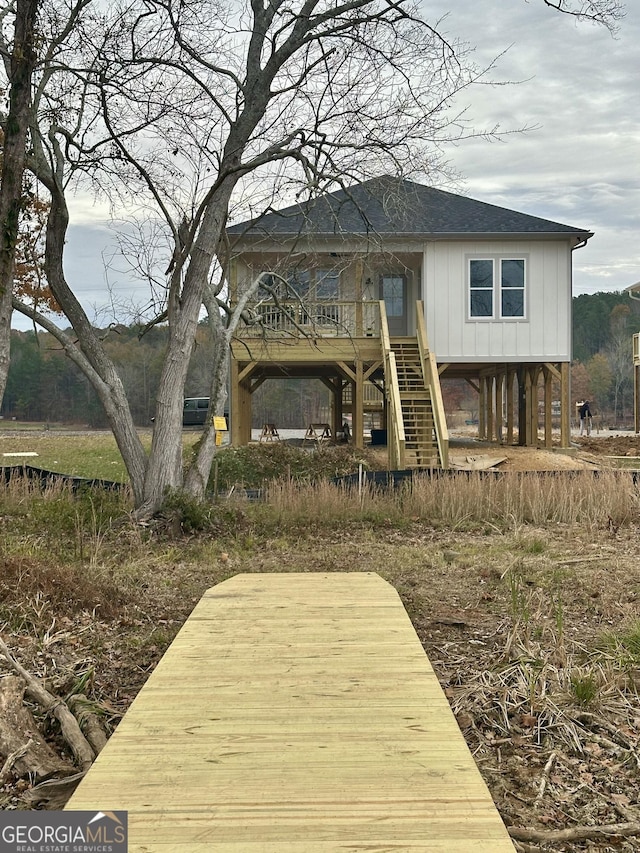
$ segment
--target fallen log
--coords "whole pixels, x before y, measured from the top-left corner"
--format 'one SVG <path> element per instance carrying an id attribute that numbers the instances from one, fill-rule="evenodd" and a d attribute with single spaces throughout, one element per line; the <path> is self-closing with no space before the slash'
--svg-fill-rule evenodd
<path id="1" fill-rule="evenodd" d="M 46 780 L 53 776 L 68 775 L 75 772 L 75 768 L 62 760 L 43 738 L 31 713 L 24 705 L 25 681 L 17 676 L 8 675 L 0 679 L 0 753 L 5 759 L 0 775 L 0 785 L 8 781 L 12 773 L 18 778 L 30 775 L 38 781 Z"/>
<path id="2" fill-rule="evenodd" d="M 80 728 L 97 756 L 100 752 L 107 742 L 107 736 L 94 709 L 94 704 L 84 694 L 76 694 L 68 698 L 67 704 L 80 724 Z"/>
<path id="3" fill-rule="evenodd" d="M 577 826 L 562 830 L 542 830 L 526 827 L 508 827 L 509 836 L 518 841 L 547 843 L 583 840 L 601 839 L 608 837 L 631 837 L 640 835 L 640 823 L 636 822 L 609 824 L 597 826 Z"/>
<path id="4" fill-rule="evenodd" d="M 27 671 L 12 655 L 4 641 L 0 638 L 0 652 L 4 657 L 9 665 L 25 682 L 27 694 L 58 720 L 63 737 L 71 749 L 78 765 L 83 770 L 87 770 L 91 765 L 95 757 L 93 750 L 82 733 L 78 722 L 63 700 L 47 691 L 40 680 Z"/>

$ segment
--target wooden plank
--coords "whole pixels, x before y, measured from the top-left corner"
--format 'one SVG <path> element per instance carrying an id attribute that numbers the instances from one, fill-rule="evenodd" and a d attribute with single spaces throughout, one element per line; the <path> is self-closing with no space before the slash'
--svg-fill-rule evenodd
<path id="1" fill-rule="evenodd" d="M 376 850 L 512 853 L 513 846 L 469 752 L 434 673 L 395 590 L 373 573 L 239 575 L 206 592 L 68 804 L 68 809 L 128 810 L 131 853 L 294 853 Z"/>
<path id="2" fill-rule="evenodd" d="M 235 341 L 231 343 L 232 357 L 242 363 L 256 362 L 262 365 L 271 362 L 282 364 L 327 363 L 342 362 L 353 364 L 356 358 L 368 363 L 381 359 L 381 344 L 379 338 L 369 337 L 360 337 L 299 339 L 288 337 L 284 339 L 245 339 L 241 342 Z"/>

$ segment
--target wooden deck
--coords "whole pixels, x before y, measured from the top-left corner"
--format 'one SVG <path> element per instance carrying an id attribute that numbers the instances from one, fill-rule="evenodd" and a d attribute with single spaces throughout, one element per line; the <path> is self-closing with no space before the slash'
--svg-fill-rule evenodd
<path id="1" fill-rule="evenodd" d="M 444 853 L 512 853 L 514 849 L 397 593 L 375 573 L 241 574 L 207 591 L 125 716 L 112 738 L 67 805 L 67 809 L 129 810 L 129 853 L 311 853 L 367 851 L 440 851 Z"/>

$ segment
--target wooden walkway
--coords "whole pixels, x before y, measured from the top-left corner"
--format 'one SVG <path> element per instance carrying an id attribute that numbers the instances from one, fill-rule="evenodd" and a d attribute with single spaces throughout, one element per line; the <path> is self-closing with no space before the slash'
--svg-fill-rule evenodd
<path id="1" fill-rule="evenodd" d="M 332 573 L 324 574 L 241 574 L 206 592 L 68 804 L 67 809 L 129 810 L 129 853 L 352 853 L 356 851 L 439 851 L 443 853 L 513 853 L 514 848 L 462 736 L 418 638 L 395 590 L 374 573 Z"/>

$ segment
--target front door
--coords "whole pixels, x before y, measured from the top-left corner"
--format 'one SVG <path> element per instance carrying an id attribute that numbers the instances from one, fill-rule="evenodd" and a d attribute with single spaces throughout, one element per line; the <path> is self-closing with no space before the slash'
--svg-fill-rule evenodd
<path id="1" fill-rule="evenodd" d="M 380 299 L 384 300 L 390 336 L 398 337 L 407 335 L 407 281 L 406 276 L 397 274 L 385 274 L 381 277 L 380 290 Z"/>

